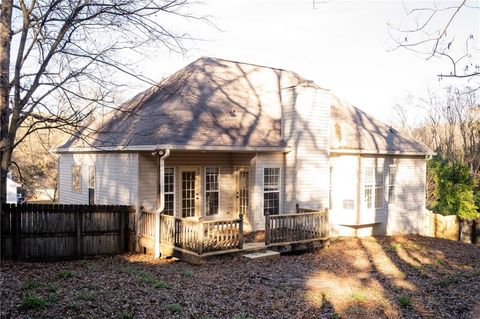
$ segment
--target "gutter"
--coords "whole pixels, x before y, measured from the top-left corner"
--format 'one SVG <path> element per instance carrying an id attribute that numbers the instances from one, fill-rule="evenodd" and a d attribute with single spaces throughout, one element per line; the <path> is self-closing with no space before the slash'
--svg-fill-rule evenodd
<path id="1" fill-rule="evenodd" d="M 213 151 L 258 152 L 290 152 L 291 148 L 287 146 L 237 146 L 197 145 L 185 145 L 163 144 L 157 145 L 127 146 L 97 147 L 65 147 L 51 148 L 50 151 L 54 153 L 87 153 L 98 152 L 119 151 L 132 152 L 145 151 L 156 152 L 161 149 L 177 150 L 184 151 Z"/>
<path id="2" fill-rule="evenodd" d="M 170 153 L 170 149 L 160 149 L 151 154 L 154 156 L 157 156 L 157 161 L 159 170 L 157 176 L 157 185 L 159 185 L 159 189 L 157 201 L 157 209 L 155 212 L 156 217 L 155 220 L 155 230 L 154 253 L 154 257 L 159 259 L 160 255 L 160 217 L 165 207 L 164 191 L 164 173 L 165 165 L 164 163 L 165 159 L 169 157 Z"/>
<path id="3" fill-rule="evenodd" d="M 429 156 L 436 155 L 436 153 L 432 151 L 421 152 L 405 151 L 398 151 L 378 150 L 380 151 L 372 150 L 368 150 L 348 149 L 330 149 L 330 153 L 333 154 L 355 154 L 378 155 L 378 154 L 385 155 L 396 155 L 419 156 Z"/>

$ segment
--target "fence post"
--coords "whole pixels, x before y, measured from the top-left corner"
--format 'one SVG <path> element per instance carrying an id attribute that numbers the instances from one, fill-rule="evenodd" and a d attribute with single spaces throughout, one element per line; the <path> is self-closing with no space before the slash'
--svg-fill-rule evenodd
<path id="1" fill-rule="evenodd" d="M 9 205 L 12 216 L 13 225 L 12 226 L 12 255 L 13 259 L 17 260 L 20 259 L 21 255 L 21 233 L 20 235 L 21 229 L 21 214 L 20 209 L 18 209 L 16 205 L 8 204 L 6 205 Z"/>
<path id="2" fill-rule="evenodd" d="M 127 211 L 124 206 L 115 208 L 118 210 L 119 218 L 119 229 L 120 239 L 119 243 L 120 253 L 126 252 L 125 251 L 125 241 L 126 237 L 125 230 L 125 212 L 127 212 Z"/>
<path id="3" fill-rule="evenodd" d="M 203 254 L 204 242 L 204 226 L 203 219 L 201 216 L 199 219 L 198 227 L 198 231 L 197 244 L 198 254 L 201 255 Z"/>
<path id="4" fill-rule="evenodd" d="M 270 216 L 268 212 L 266 213 L 265 214 L 265 244 L 268 245 L 270 244 Z"/>
<path id="5" fill-rule="evenodd" d="M 78 205 L 74 205 L 75 219 L 76 239 L 76 252 L 77 258 L 79 258 L 83 257 L 82 240 L 82 230 L 83 212 L 84 208 L 82 206 Z"/>
<path id="6" fill-rule="evenodd" d="M 244 239 L 243 234 L 243 214 L 240 214 L 239 217 L 239 249 L 243 249 L 243 243 Z"/>

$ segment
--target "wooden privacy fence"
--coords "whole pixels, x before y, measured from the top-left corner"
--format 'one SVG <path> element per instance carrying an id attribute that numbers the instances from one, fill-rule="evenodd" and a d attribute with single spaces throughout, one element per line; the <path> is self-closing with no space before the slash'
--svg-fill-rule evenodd
<path id="1" fill-rule="evenodd" d="M 445 216 L 431 211 L 426 211 L 424 218 L 424 230 L 422 234 L 428 236 L 453 240 L 480 245 L 480 219 L 474 220 L 468 220 L 459 218 L 455 215 L 449 215 Z"/>
<path id="2" fill-rule="evenodd" d="M 15 205 L 11 204 L 3 204 L 1 216 L 1 248 L 2 258 L 11 258 L 25 260 L 50 260 L 80 258 L 87 256 L 109 254 L 115 254 L 133 250 L 135 245 L 135 210 L 129 206 L 97 205 L 28 204 Z"/>
<path id="3" fill-rule="evenodd" d="M 160 228 L 160 243 L 188 250 L 196 253 L 200 255 L 204 253 L 238 248 L 243 249 L 243 219 L 242 215 L 237 219 L 223 220 L 205 221 L 201 219 L 180 218 L 167 215 L 161 215 Z"/>
<path id="4" fill-rule="evenodd" d="M 294 214 L 265 215 L 265 241 L 266 245 L 277 243 L 296 242 L 300 241 L 324 238 L 328 236 L 328 211 L 319 211 L 297 208 L 298 213 Z"/>

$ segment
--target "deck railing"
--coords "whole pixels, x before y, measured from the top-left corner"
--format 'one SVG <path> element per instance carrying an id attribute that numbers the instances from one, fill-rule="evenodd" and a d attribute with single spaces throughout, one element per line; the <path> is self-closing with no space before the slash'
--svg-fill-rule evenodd
<path id="1" fill-rule="evenodd" d="M 277 243 L 294 242 L 315 239 L 324 238 L 328 236 L 328 210 L 318 211 L 307 209 L 298 208 L 299 213 L 294 214 L 266 215 L 265 218 L 266 223 L 265 226 L 265 241 L 266 245 Z"/>
<path id="2" fill-rule="evenodd" d="M 161 215 L 160 228 L 160 242 L 164 244 L 185 249 L 200 254 L 211 252 L 238 248 L 243 249 L 243 217 L 240 215 L 238 219 L 206 221 L 198 218 L 181 218 L 165 215 Z"/>
<path id="3" fill-rule="evenodd" d="M 139 232 L 140 236 L 149 238 L 154 239 L 155 237 L 155 222 L 156 214 L 152 212 L 147 212 L 143 211 L 141 214 L 140 218 L 139 227 Z"/>

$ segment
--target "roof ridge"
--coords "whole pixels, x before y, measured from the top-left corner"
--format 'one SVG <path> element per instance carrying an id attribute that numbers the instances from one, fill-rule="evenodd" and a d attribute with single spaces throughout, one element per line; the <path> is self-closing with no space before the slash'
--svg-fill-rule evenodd
<path id="1" fill-rule="evenodd" d="M 217 60 L 234 63 L 248 65 L 264 68 L 267 68 L 282 71 L 289 72 L 301 77 L 299 74 L 294 71 L 287 69 L 276 67 L 258 64 L 249 62 L 245 62 L 241 61 L 228 59 L 224 58 L 215 57 L 207 56 L 201 56 L 192 63 L 194 63 L 197 61 L 204 59 Z"/>

